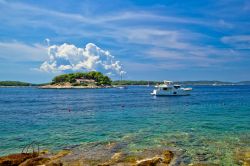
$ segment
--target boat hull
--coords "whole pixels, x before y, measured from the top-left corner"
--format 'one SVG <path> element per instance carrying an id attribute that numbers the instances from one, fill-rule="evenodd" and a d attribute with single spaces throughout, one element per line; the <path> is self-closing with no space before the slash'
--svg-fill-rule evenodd
<path id="1" fill-rule="evenodd" d="M 151 94 L 151 95 L 158 96 L 187 96 L 191 94 L 189 92 L 192 90 L 185 90 L 171 91 L 154 90 Z"/>

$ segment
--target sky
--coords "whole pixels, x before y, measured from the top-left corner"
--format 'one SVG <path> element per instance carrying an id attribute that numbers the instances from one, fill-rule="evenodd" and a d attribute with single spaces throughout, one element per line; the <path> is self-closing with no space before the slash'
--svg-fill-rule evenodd
<path id="1" fill-rule="evenodd" d="M 49 82 L 55 76 L 59 74 L 82 71 L 100 71 L 115 80 L 122 74 L 124 79 L 133 80 L 172 80 L 176 81 L 187 80 L 207 80 L 236 81 L 250 80 L 250 0 L 204 0 L 200 1 L 194 0 L 108 0 L 76 0 L 72 1 L 52 0 L 43 0 L 39 1 L 33 0 L 0 0 L 0 80 L 16 80 L 37 83 Z"/>

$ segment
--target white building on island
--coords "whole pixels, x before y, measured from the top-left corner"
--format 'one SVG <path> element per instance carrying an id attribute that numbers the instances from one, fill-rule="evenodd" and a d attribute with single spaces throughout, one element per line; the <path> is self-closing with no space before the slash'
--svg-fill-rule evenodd
<path id="1" fill-rule="evenodd" d="M 76 79 L 76 83 L 81 84 L 85 83 L 88 84 L 95 84 L 96 82 L 96 81 L 92 79 L 78 78 L 80 79 Z"/>

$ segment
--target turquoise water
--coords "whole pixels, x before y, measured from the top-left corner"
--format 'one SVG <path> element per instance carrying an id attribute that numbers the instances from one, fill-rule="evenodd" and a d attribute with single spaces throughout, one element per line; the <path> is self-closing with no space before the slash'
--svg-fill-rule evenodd
<path id="1" fill-rule="evenodd" d="M 233 156 L 237 150 L 250 150 L 250 86 L 194 86 L 191 96 L 173 97 L 153 97 L 149 95 L 153 87 L 132 86 L 127 89 L 67 89 L 63 90 L 47 89 L 25 88 L 0 88 L 0 155 L 3 155 L 16 152 L 20 152 L 23 146 L 33 141 L 37 141 L 43 148 L 51 150 L 58 150 L 63 148 L 81 144 L 83 146 L 93 142 L 107 142 L 111 141 L 122 142 L 127 141 L 127 146 L 123 148 L 130 151 L 164 146 L 173 147 L 183 152 L 183 157 L 186 163 L 204 161 L 228 165 L 234 165 Z"/>

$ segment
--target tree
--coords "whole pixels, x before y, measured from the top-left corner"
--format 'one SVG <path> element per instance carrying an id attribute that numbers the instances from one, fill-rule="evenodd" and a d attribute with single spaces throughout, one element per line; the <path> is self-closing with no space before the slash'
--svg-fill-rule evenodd
<path id="1" fill-rule="evenodd" d="M 92 71 L 87 73 L 81 72 L 66 74 L 64 74 L 54 77 L 53 81 L 52 79 L 52 84 L 58 84 L 67 82 L 74 83 L 72 84 L 76 85 L 76 79 L 84 78 L 87 79 L 91 79 L 95 80 L 97 85 L 111 85 L 111 81 L 112 82 L 110 78 L 104 75 L 100 72 L 94 71 Z"/>

